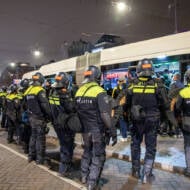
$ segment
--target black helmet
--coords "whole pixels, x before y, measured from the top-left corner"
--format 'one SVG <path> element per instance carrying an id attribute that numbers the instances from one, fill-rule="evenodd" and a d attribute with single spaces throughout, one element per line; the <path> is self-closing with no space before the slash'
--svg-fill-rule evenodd
<path id="1" fill-rule="evenodd" d="M 190 70 L 187 70 L 184 75 L 184 82 L 189 83 L 190 81 Z"/>
<path id="2" fill-rule="evenodd" d="M 55 78 L 55 82 L 52 86 L 52 87 L 57 88 L 63 88 L 68 89 L 70 83 L 68 74 L 64 72 L 58 72 L 60 73 L 56 74 Z"/>
<path id="3" fill-rule="evenodd" d="M 29 81 L 30 83 L 29 79 L 25 78 L 26 79 L 21 80 L 20 84 L 21 88 L 24 88 L 25 89 L 29 87 Z"/>
<path id="4" fill-rule="evenodd" d="M 139 62 L 136 68 L 136 72 L 138 77 L 149 77 L 153 75 L 154 73 L 153 64 L 152 60 L 148 59 L 144 59 L 140 61 Z"/>
<path id="5" fill-rule="evenodd" d="M 6 92 L 7 88 L 6 86 L 2 86 L 1 88 L 2 92 Z"/>
<path id="6" fill-rule="evenodd" d="M 43 75 L 39 72 L 35 73 L 32 77 L 33 84 L 32 82 L 33 85 L 37 85 L 41 86 L 44 82 L 45 80 Z"/>
<path id="7" fill-rule="evenodd" d="M 97 82 L 98 82 L 100 81 L 101 73 L 100 69 L 98 67 L 91 65 L 92 66 L 87 66 L 89 67 L 85 70 L 84 75 L 84 81 L 81 83 L 94 82 L 92 81 Z"/>
<path id="8" fill-rule="evenodd" d="M 17 92 L 18 87 L 17 86 L 16 84 L 11 84 L 8 89 L 8 90 L 10 93 L 14 93 Z"/>

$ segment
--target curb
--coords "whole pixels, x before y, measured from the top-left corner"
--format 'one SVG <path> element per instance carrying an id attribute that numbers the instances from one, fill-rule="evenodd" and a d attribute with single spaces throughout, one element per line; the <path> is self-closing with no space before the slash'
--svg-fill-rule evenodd
<path id="1" fill-rule="evenodd" d="M 161 163 L 159 162 L 155 162 L 154 164 L 154 168 L 169 172 L 175 173 L 184 174 L 184 169 L 186 168 L 178 166 L 174 166 L 166 164 Z M 129 162 L 131 162 L 131 157 L 128 155 L 126 155 L 115 152 L 108 150 L 106 150 L 106 154 L 109 158 L 110 157 L 121 160 Z M 79 146 L 76 147 L 78 147 L 83 148 L 81 143 L 77 142 L 74 143 Z M 144 161 L 144 159 L 141 159 L 141 165 L 143 165 Z"/>
<path id="2" fill-rule="evenodd" d="M 158 162 L 155 162 L 154 164 L 154 168 L 169 172 L 174 173 L 184 174 L 184 169 L 185 169 L 184 167 L 176 166 L 171 165 Z M 131 162 L 131 159 L 129 155 L 127 155 L 111 151 L 111 150 L 106 149 L 106 156 L 109 157 L 125 161 L 130 162 Z M 80 142 L 75 141 L 76 147 L 77 149 L 77 147 L 81 149 L 83 149 L 82 143 Z M 144 159 L 141 160 L 141 166 L 144 162 Z M 57 137 L 50 136 L 48 137 L 53 138 L 57 139 L 55 138 Z"/>

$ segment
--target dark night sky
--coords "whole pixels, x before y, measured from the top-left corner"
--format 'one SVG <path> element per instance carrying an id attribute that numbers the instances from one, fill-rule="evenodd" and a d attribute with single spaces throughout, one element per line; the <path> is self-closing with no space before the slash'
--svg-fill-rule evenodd
<path id="1" fill-rule="evenodd" d="M 173 3 L 175 0 L 125 0 L 132 8 L 130 12 L 118 13 L 115 6 L 113 6 L 113 1 L 109 0 L 0 0 L 0 66 L 1 70 L 10 62 L 23 61 L 27 61 L 33 64 L 45 63 L 52 59 L 59 60 L 64 58 L 65 45 L 70 43 L 74 40 L 79 40 L 80 38 L 95 43 L 102 33 L 119 35 L 123 37 L 127 43 L 143 40 L 166 35 L 174 33 L 174 8 L 168 9 L 168 5 Z M 178 18 L 178 31 L 181 32 L 190 30 L 190 0 L 178 0 L 177 14 Z M 37 60 L 31 55 L 31 50 L 35 48 L 40 48 L 44 53 L 43 57 Z"/>

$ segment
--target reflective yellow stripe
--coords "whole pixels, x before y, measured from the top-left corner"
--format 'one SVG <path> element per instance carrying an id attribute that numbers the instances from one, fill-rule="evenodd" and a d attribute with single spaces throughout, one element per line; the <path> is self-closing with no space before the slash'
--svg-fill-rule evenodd
<path id="1" fill-rule="evenodd" d="M 190 87 L 186 87 L 180 91 L 179 94 L 180 94 L 182 98 L 190 98 Z"/>
<path id="2" fill-rule="evenodd" d="M 8 94 L 6 97 L 6 99 L 11 100 L 15 99 L 16 97 L 17 99 L 17 95 L 15 94 Z"/>
<path id="3" fill-rule="evenodd" d="M 32 94 L 36 95 L 41 91 L 46 91 L 40 86 L 30 86 L 26 91 L 24 94 L 24 96 L 28 95 L 32 95 Z"/>
<path id="4" fill-rule="evenodd" d="M 151 94 L 155 93 L 155 89 L 152 89 L 148 88 L 150 89 L 145 89 L 145 90 L 141 88 L 133 88 L 133 93 L 150 93 Z M 145 92 L 143 92 L 143 91 L 144 91 Z"/>
<path id="5" fill-rule="evenodd" d="M 80 87 L 75 96 L 76 97 L 80 97 L 84 95 L 85 97 L 97 97 L 97 95 L 103 92 L 105 92 L 105 90 L 96 83 L 94 82 L 90 82 L 92 83 L 87 83 Z M 89 87 L 89 90 L 87 90 L 88 89 Z M 86 89 L 87 91 L 86 93 Z M 92 86 L 94 87 L 91 87 Z M 85 92 L 85 95 L 84 94 Z"/>
<path id="6" fill-rule="evenodd" d="M 49 103 L 55 105 L 60 105 L 60 99 L 57 97 L 49 97 Z"/>

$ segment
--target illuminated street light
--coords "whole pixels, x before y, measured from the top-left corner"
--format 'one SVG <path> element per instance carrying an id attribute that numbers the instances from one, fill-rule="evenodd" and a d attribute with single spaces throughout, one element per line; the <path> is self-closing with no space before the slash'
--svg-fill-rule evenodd
<path id="1" fill-rule="evenodd" d="M 38 50 L 34 50 L 33 53 L 34 56 L 38 58 L 39 57 L 40 57 L 42 53 Z"/>
<path id="2" fill-rule="evenodd" d="M 116 5 L 118 10 L 121 12 L 124 12 L 122 11 L 126 10 L 127 6 L 126 3 L 122 2 L 118 2 Z"/>
<path id="3" fill-rule="evenodd" d="M 16 63 L 14 62 L 12 62 L 8 64 L 12 67 L 15 67 L 16 65 Z"/>

